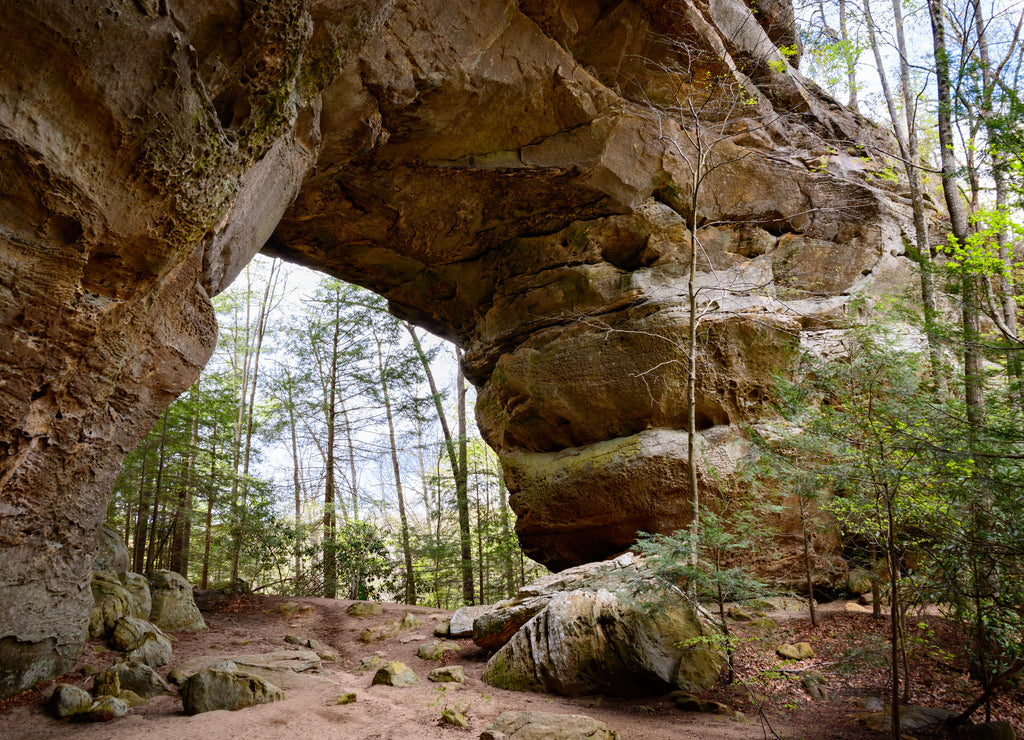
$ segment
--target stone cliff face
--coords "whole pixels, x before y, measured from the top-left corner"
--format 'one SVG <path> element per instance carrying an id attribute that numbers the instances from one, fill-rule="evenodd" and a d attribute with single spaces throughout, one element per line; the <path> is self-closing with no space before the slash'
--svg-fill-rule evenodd
<path id="1" fill-rule="evenodd" d="M 163 0 L 6 0 L 0 22 L 5 47 L 0 72 L 0 626 L 0 695 L 11 694 L 72 665 L 88 629 L 89 570 L 105 505 L 120 462 L 174 397 L 193 381 L 212 350 L 216 329 L 210 301 L 260 248 L 373 288 L 388 297 L 395 311 L 464 345 L 466 373 L 480 390 L 477 422 L 505 466 L 524 550 L 555 568 L 607 556 L 627 547 L 638 530 L 671 530 L 687 522 L 685 368 L 678 348 L 688 327 L 687 276 L 695 133 L 706 132 L 716 141 L 714 167 L 699 189 L 701 346 L 697 411 L 709 491 L 744 451 L 736 425 L 758 419 L 771 376 L 793 356 L 795 339 L 844 314 L 851 297 L 899 291 L 911 283 L 900 236 L 909 228 L 898 195 L 878 187 L 871 129 L 801 78 L 775 46 L 795 41 L 789 2 L 759 3 L 756 17 L 741 0 L 519 0 L 278 0 L 274 2 Z M 728 119 L 708 107 L 699 126 L 670 110 L 702 96 L 710 84 L 742 92 Z"/>

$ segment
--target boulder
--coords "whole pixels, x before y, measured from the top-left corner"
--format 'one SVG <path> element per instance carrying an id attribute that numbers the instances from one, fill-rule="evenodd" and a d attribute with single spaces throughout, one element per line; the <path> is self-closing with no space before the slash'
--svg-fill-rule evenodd
<path id="1" fill-rule="evenodd" d="M 127 571 L 130 567 L 131 557 L 124 540 L 118 532 L 104 524 L 100 528 L 97 535 L 97 546 L 96 555 L 92 566 L 94 570 L 109 571 L 119 574 Z"/>
<path id="2" fill-rule="evenodd" d="M 403 663 L 398 661 L 391 661 L 377 670 L 372 680 L 371 685 L 379 685 L 399 687 L 411 686 L 420 682 L 415 673 Z"/>
<path id="3" fill-rule="evenodd" d="M 163 632 L 157 627 L 147 620 L 135 617 L 121 617 L 115 623 L 111 636 L 111 646 L 120 651 L 128 651 L 148 633 L 163 636 Z"/>
<path id="4" fill-rule="evenodd" d="M 508 711 L 500 714 L 481 736 L 481 740 L 492 738 L 507 738 L 507 740 L 619 740 L 620 736 L 618 732 L 609 729 L 604 723 L 582 715 L 567 715 L 542 712 L 516 711 Z"/>
<path id="5" fill-rule="evenodd" d="M 458 665 L 452 666 L 445 666 L 433 669 L 428 673 L 428 680 L 437 683 L 457 683 L 462 684 L 465 680 L 465 675 L 463 667 Z"/>
<path id="6" fill-rule="evenodd" d="M 201 670 L 188 678 L 181 687 L 181 694 L 184 711 L 188 716 L 216 710 L 236 710 L 270 702 L 284 700 L 285 696 L 283 691 L 264 679 L 226 665 L 221 664 L 219 669 L 213 667 Z"/>
<path id="7" fill-rule="evenodd" d="M 142 606 L 134 595 L 124 587 L 117 575 L 110 571 L 94 570 L 92 573 L 91 588 L 94 604 L 91 612 L 89 624 L 89 633 L 92 638 L 99 638 L 111 632 L 120 618 L 125 617 L 144 619 L 149 615 L 143 612 Z"/>
<path id="8" fill-rule="evenodd" d="M 154 667 L 166 665 L 171 662 L 172 650 L 171 643 L 167 637 L 157 632 L 146 632 L 125 654 L 125 659 Z"/>
<path id="9" fill-rule="evenodd" d="M 152 609 L 152 601 L 151 592 L 148 580 L 140 574 L 132 572 L 120 572 L 118 577 L 124 587 L 135 599 L 140 611 L 147 620 Z"/>
<path id="10" fill-rule="evenodd" d="M 129 705 L 118 697 L 112 696 L 100 696 L 86 709 L 75 717 L 86 721 L 105 722 L 125 717 L 129 711 Z"/>
<path id="11" fill-rule="evenodd" d="M 358 618 L 365 618 L 383 615 L 383 606 L 377 602 L 355 601 L 346 608 L 346 613 L 351 616 Z"/>
<path id="12" fill-rule="evenodd" d="M 447 640 L 436 640 L 424 644 L 419 647 L 417 651 L 417 656 L 423 660 L 434 661 L 443 659 L 446 653 L 451 652 L 458 652 L 462 649 L 459 644 L 455 642 Z"/>
<path id="13" fill-rule="evenodd" d="M 705 633 L 690 610 L 680 605 L 666 605 L 652 613 L 605 590 L 567 592 L 556 595 L 544 610 L 528 623 L 488 661 L 483 677 L 485 682 L 500 688 L 549 692 L 567 695 L 593 694 L 640 695 L 659 693 L 673 686 L 693 690 L 706 690 L 716 682 L 721 664 L 720 656 L 703 648 L 679 648 L 680 644 Z"/>
<path id="14" fill-rule="evenodd" d="M 796 643 L 788 643 L 780 645 L 776 648 L 776 652 L 779 657 L 789 660 L 805 660 L 814 657 L 814 652 L 810 644 L 806 642 L 798 642 Z"/>
<path id="15" fill-rule="evenodd" d="M 204 629 L 206 625 L 195 603 L 192 588 L 184 577 L 177 573 L 165 570 L 157 570 L 148 577 L 152 594 L 152 610 L 149 616 L 151 621 L 160 628 L 174 630 L 189 630 Z"/>
<path id="16" fill-rule="evenodd" d="M 47 705 L 47 709 L 54 717 L 61 719 L 84 712 L 91 706 L 94 700 L 86 690 L 70 684 L 61 683 L 56 685 Z"/>
<path id="17" fill-rule="evenodd" d="M 474 606 L 461 607 L 453 613 L 449 621 L 449 625 L 448 636 L 456 638 L 472 637 L 475 619 L 480 615 L 488 611 L 490 607 L 486 605 Z"/>
<path id="18" fill-rule="evenodd" d="M 173 695 L 174 691 L 150 666 L 130 661 L 126 661 L 115 664 L 109 669 L 94 676 L 94 694 L 100 695 L 118 696 L 122 690 L 127 689 L 146 699 L 161 695 Z"/>

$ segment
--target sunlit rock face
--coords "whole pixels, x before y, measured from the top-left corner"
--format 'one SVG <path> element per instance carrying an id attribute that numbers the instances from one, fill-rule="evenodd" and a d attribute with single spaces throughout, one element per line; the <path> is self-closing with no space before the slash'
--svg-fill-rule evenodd
<path id="1" fill-rule="evenodd" d="M 458 0 L 92 1 L 3 0 L 0 79 L 0 694 L 9 695 L 71 666 L 88 629 L 89 571 L 105 506 L 121 461 L 170 402 L 193 382 L 212 350 L 216 329 L 210 301 L 260 248 L 370 287 L 388 297 L 395 312 L 464 345 L 466 373 L 479 389 L 478 424 L 505 464 L 521 541 L 528 554 L 557 568 L 606 556 L 627 546 L 638 529 L 670 530 L 687 521 L 685 359 L 692 156 L 696 153 L 693 123 L 655 114 L 650 104 L 679 101 L 684 65 L 743 90 L 744 105 L 723 133 L 720 113 L 701 124 L 720 137 L 717 166 L 696 192 L 703 248 L 698 258 L 701 348 L 696 412 L 704 450 L 701 478 L 711 491 L 745 451 L 735 425 L 759 419 L 772 375 L 791 361 L 800 333 L 844 316 L 851 296 L 898 292 L 911 283 L 900 237 L 908 230 L 903 204 L 868 157 L 873 130 L 801 78 L 775 49 L 794 40 L 789 2 L 759 3 L 756 18 L 741 1 Z"/>

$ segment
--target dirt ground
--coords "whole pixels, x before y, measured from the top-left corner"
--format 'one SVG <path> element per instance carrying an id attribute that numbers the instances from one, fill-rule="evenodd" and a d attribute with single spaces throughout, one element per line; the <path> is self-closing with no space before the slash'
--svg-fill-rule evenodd
<path id="1" fill-rule="evenodd" d="M 481 677 L 488 655 L 469 640 L 459 640 L 462 650 L 443 661 L 424 661 L 415 655 L 419 645 L 432 638 L 433 625 L 449 616 L 449 612 L 388 603 L 383 616 L 361 619 L 347 615 L 347 600 L 246 596 L 229 599 L 200 598 L 208 630 L 174 633 L 174 661 L 158 671 L 164 676 L 174 667 L 287 648 L 285 635 L 314 638 L 340 655 L 337 662 L 324 662 L 320 674 L 282 674 L 281 686 L 287 695 L 284 701 L 232 712 L 216 711 L 187 718 L 177 697 L 158 697 L 111 723 L 86 724 L 51 719 L 43 708 L 55 681 L 0 704 L 0 738 L 73 738 L 77 740 L 130 737 L 142 740 L 179 740 L 183 738 L 262 740 L 313 740 L 319 738 L 401 739 L 412 738 L 475 738 L 504 710 L 527 710 L 588 715 L 619 731 L 623 740 L 678 740 L 683 739 L 734 740 L 772 737 L 748 691 L 722 685 L 709 695 L 742 711 L 743 719 L 679 711 L 666 696 L 630 699 L 596 696 L 572 698 L 499 690 L 482 683 Z M 736 666 L 760 702 L 772 730 L 783 738 L 882 738 L 855 720 L 870 698 L 884 695 L 885 669 L 872 654 L 883 648 L 882 638 L 862 640 L 851 652 L 851 641 L 884 633 L 884 625 L 867 614 L 844 613 L 841 605 L 825 611 L 820 627 L 812 629 L 804 614 L 771 614 L 778 626 L 769 633 L 743 629 Z M 420 684 L 406 688 L 371 686 L 372 671 L 358 671 L 360 661 L 379 651 L 389 660 L 402 660 L 422 679 Z M 929 678 L 934 688 L 921 692 L 923 702 L 949 706 L 971 693 L 961 670 L 951 664 L 946 678 L 927 666 L 920 668 L 922 688 Z M 76 669 L 61 680 L 89 689 L 92 681 L 84 672 L 105 668 L 120 656 L 100 641 L 92 641 Z M 379 644 L 367 645 L 358 639 L 364 629 L 411 611 L 423 625 Z M 802 664 L 784 663 L 773 656 L 778 641 L 805 639 L 815 646 L 816 657 Z M 798 677 L 804 667 L 819 670 L 828 677 L 832 700 L 814 702 L 803 690 Z M 425 677 L 433 667 L 462 664 L 467 678 L 464 685 L 429 683 Z M 437 724 L 445 706 L 465 711 L 470 722 L 468 731 Z M 1019 702 L 1005 701 L 996 708 L 1022 731 L 1024 718 Z M 335 699 L 346 691 L 358 694 L 355 703 L 337 706 Z M 283 613 L 280 606 L 289 600 L 312 608 Z"/>

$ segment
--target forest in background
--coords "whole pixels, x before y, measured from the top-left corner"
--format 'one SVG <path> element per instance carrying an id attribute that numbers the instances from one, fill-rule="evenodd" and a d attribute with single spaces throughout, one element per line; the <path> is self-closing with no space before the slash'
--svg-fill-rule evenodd
<path id="1" fill-rule="evenodd" d="M 108 509 L 108 523 L 126 538 L 138 573 L 162 567 L 180 572 L 201 588 L 232 586 L 264 592 L 369 599 L 387 598 L 448 608 L 503 599 L 544 569 L 520 554 L 497 457 L 480 439 L 472 418 L 472 391 L 457 370 L 456 348 L 389 315 L 383 299 L 361 288 L 274 260 L 258 257 L 228 291 L 215 299 L 220 331 L 217 349 L 199 381 L 170 406 L 143 442 L 127 458 Z"/>

